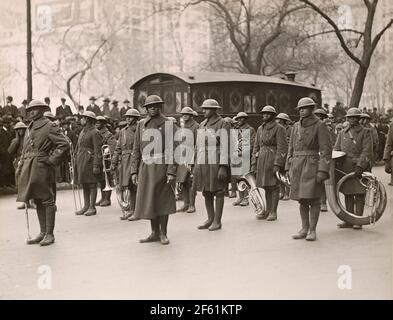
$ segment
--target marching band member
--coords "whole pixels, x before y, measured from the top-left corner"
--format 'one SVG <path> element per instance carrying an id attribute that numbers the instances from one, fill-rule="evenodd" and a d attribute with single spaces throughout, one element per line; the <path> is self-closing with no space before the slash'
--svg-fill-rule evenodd
<path id="1" fill-rule="evenodd" d="M 201 107 L 204 113 L 205 119 L 199 126 L 196 147 L 196 160 L 194 172 L 194 181 L 196 191 L 201 191 L 205 199 L 205 203 L 208 219 L 201 225 L 197 229 L 209 229 L 209 231 L 215 231 L 221 229 L 222 225 L 221 221 L 222 217 L 224 202 L 224 194 L 229 181 L 228 145 L 229 134 L 224 138 L 222 130 L 229 132 L 229 125 L 217 112 L 221 107 L 215 99 L 208 99 L 203 102 Z M 209 163 L 208 156 L 212 149 L 215 157 L 215 163 Z M 212 137 L 214 145 L 209 145 L 209 140 L 208 136 Z"/>
<path id="2" fill-rule="evenodd" d="M 176 172 L 176 165 L 174 162 L 170 163 L 166 162 L 170 147 L 166 142 L 173 142 L 173 137 L 166 137 L 166 132 L 165 128 L 174 128 L 174 123 L 166 117 L 164 115 L 161 110 L 164 102 L 158 95 L 151 95 L 146 98 L 144 105 L 148 114 L 146 118 L 138 122 L 136 130 L 132 155 L 131 176 L 133 184 L 137 185 L 136 205 L 134 214 L 136 219 L 137 218 L 150 220 L 152 233 L 146 238 L 139 241 L 142 243 L 159 241 L 164 245 L 170 244 L 167 235 L 167 228 L 169 215 L 176 212 L 175 186 Z M 150 144 L 150 140 L 151 136 L 147 135 L 149 131 L 160 134 L 159 139 L 161 140 L 160 151 L 155 148 L 152 150 L 153 154 L 146 154 L 146 146 Z"/>
<path id="3" fill-rule="evenodd" d="M 344 182 L 340 190 L 345 196 L 345 206 L 348 211 L 362 217 L 364 209 L 366 189 L 360 183 L 359 179 L 361 178 L 364 171 L 371 171 L 372 146 L 372 139 L 369 130 L 360 125 L 361 111 L 357 108 L 350 108 L 347 113 L 346 118 L 349 124 L 347 127 L 340 132 L 335 143 L 334 150 L 338 151 L 342 151 L 346 153 L 345 157 L 337 163 L 337 169 L 343 172 L 348 173 L 355 172 L 355 177 Z M 361 225 L 352 225 L 346 222 L 343 222 L 337 225 L 340 228 L 347 228 L 362 229 Z M 338 174 L 336 178 L 340 179 L 342 175 Z"/>
<path id="4" fill-rule="evenodd" d="M 37 100 L 32 100 L 26 109 L 28 118 L 32 120 L 25 135 L 21 159 L 17 169 L 18 185 L 18 192 L 17 201 L 21 201 L 27 203 L 30 199 L 34 199 L 37 208 L 37 212 L 40 228 L 40 233 L 36 238 L 28 240 L 27 244 L 38 244 L 45 246 L 55 243 L 54 231 L 56 210 L 55 205 L 52 185 L 54 182 L 54 167 L 64 160 L 70 148 L 68 142 L 61 132 L 58 126 L 46 119 L 43 114 L 50 108 L 44 103 Z"/>
<path id="5" fill-rule="evenodd" d="M 191 213 L 195 212 L 195 203 L 196 193 L 193 187 L 193 175 L 192 170 L 193 164 L 179 164 L 177 168 L 176 182 L 181 184 L 181 190 L 182 196 L 184 203 L 183 207 L 182 207 L 176 211 L 180 212 L 184 212 Z M 193 148 L 191 149 L 194 150 L 196 141 L 197 131 L 199 125 L 194 119 L 194 111 L 189 107 L 184 107 L 180 113 L 182 116 L 180 120 L 180 130 L 185 129 L 190 130 L 193 136 L 193 144 L 185 147 Z"/>
<path id="6" fill-rule="evenodd" d="M 273 221 L 277 220 L 277 209 L 279 201 L 279 181 L 276 176 L 277 172 L 282 172 L 285 167 L 285 162 L 288 149 L 288 145 L 286 139 L 286 133 L 284 128 L 275 121 L 275 118 L 277 114 L 275 108 L 271 106 L 265 106 L 261 111 L 263 124 L 258 128 L 253 151 L 251 170 L 252 171 L 256 172 L 256 185 L 265 189 L 266 205 L 266 211 L 260 218 L 269 221 Z"/>
<path id="7" fill-rule="evenodd" d="M 117 142 L 113 135 L 107 127 L 107 119 L 103 116 L 96 116 L 96 127 L 100 134 L 102 138 L 102 145 L 108 145 L 111 156 L 113 155 Z M 104 191 L 105 185 L 106 185 L 104 176 L 103 174 L 99 182 L 101 191 L 101 198 L 96 204 L 96 206 L 106 207 L 111 205 L 111 198 L 112 190 Z M 110 172 L 108 172 L 109 181 L 113 180 L 111 178 Z"/>
<path id="8" fill-rule="evenodd" d="M 78 215 L 92 216 L 96 214 L 97 183 L 101 180 L 102 168 L 102 153 L 101 155 L 102 138 L 95 126 L 96 116 L 93 111 L 85 111 L 81 118 L 81 123 L 83 128 L 79 135 L 78 141 L 75 153 L 76 165 L 75 172 L 76 170 L 76 180 L 77 184 L 82 184 L 83 191 L 84 205 L 83 207 L 74 214 Z"/>
<path id="9" fill-rule="evenodd" d="M 391 186 L 393 185 L 393 174 L 392 170 L 393 162 L 393 123 L 391 123 L 388 130 L 387 138 L 386 142 L 383 157 L 384 162 L 385 160 L 385 172 L 391 175 L 391 179 L 389 183 L 390 187 Z"/>
<path id="10" fill-rule="evenodd" d="M 111 171 L 116 172 L 117 170 L 119 187 L 122 188 L 128 188 L 130 193 L 130 211 L 119 219 L 131 221 L 138 220 L 134 217 L 136 198 L 137 186 L 132 183 L 131 178 L 131 155 L 133 148 L 137 125 L 140 115 L 139 111 L 135 109 L 128 109 L 124 115 L 126 120 L 127 125 L 120 130 L 118 139 L 113 158 L 112 157 Z"/>
<path id="11" fill-rule="evenodd" d="M 291 183 L 290 198 L 299 202 L 300 215 L 302 223 L 302 227 L 298 234 L 294 235 L 292 239 L 305 239 L 309 241 L 316 241 L 316 227 L 318 222 L 320 211 L 320 197 L 324 188 L 323 181 L 328 179 L 332 151 L 332 147 L 327 126 L 313 114 L 315 103 L 310 97 L 300 98 L 297 106 L 300 116 L 300 120 L 294 124 L 291 134 L 286 165 L 286 169 L 289 173 Z"/>

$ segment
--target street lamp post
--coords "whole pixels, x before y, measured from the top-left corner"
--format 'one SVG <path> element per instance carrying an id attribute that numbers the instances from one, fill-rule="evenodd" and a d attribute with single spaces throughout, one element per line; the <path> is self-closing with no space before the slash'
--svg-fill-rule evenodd
<path id="1" fill-rule="evenodd" d="M 26 0 L 26 8 L 27 34 L 27 99 L 29 103 L 32 99 L 32 56 L 31 35 L 31 0 Z"/>

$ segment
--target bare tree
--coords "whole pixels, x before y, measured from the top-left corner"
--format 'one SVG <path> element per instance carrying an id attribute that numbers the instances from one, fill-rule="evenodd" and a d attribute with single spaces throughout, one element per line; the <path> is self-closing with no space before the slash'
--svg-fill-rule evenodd
<path id="1" fill-rule="evenodd" d="M 373 37 L 373 27 L 375 20 L 375 15 L 378 3 L 378 0 L 363 0 L 367 13 L 366 19 L 363 30 L 360 32 L 357 43 L 362 42 L 362 50 L 357 54 L 353 48 L 351 48 L 349 41 L 345 38 L 345 34 L 339 27 L 332 17 L 327 14 L 320 5 L 321 4 L 310 0 L 299 0 L 299 2 L 303 3 L 316 12 L 330 25 L 337 37 L 343 50 L 348 56 L 351 59 L 357 64 L 358 68 L 350 102 L 349 107 L 358 107 L 361 99 L 368 70 L 375 50 L 382 36 L 393 24 L 393 18 Z"/>

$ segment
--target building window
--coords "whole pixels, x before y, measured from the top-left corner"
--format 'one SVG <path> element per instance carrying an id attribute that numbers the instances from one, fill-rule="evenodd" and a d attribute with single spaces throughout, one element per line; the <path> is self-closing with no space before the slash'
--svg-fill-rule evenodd
<path id="1" fill-rule="evenodd" d="M 256 96 L 254 95 L 244 95 L 244 111 L 247 113 L 253 113 L 257 112 L 256 107 Z"/>

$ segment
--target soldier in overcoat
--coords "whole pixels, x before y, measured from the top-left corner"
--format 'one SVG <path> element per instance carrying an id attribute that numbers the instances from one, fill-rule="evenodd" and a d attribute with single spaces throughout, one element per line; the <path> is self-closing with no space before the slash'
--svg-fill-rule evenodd
<path id="1" fill-rule="evenodd" d="M 324 187 L 323 181 L 328 179 L 332 150 L 332 145 L 330 139 L 328 130 L 325 124 L 313 114 L 313 110 L 316 104 L 313 99 L 306 97 L 300 99 L 297 106 L 300 116 L 300 120 L 294 124 L 291 134 L 286 165 L 286 169 L 289 173 L 291 183 L 290 198 L 299 202 L 300 215 L 302 223 L 302 229 L 292 238 L 296 239 L 305 239 L 311 241 L 316 241 L 316 227 L 318 222 L 320 211 L 320 198 Z"/>
<path id="2" fill-rule="evenodd" d="M 372 154 L 371 161 L 371 170 L 373 166 L 374 166 L 378 156 L 379 152 L 380 145 L 378 132 L 376 128 L 370 123 L 371 119 L 370 115 L 367 113 L 362 113 L 360 122 L 363 127 L 369 130 L 371 136 L 372 144 L 372 151 L 371 156 Z"/>
<path id="3" fill-rule="evenodd" d="M 342 172 L 348 173 L 355 172 L 355 177 L 347 180 L 343 183 L 340 190 L 345 196 L 345 206 L 348 211 L 359 216 L 363 215 L 365 200 L 365 195 L 366 191 L 364 186 L 362 186 L 359 180 L 361 178 L 364 171 L 371 171 L 372 151 L 373 146 L 370 131 L 366 129 L 360 124 L 361 112 L 358 108 L 349 108 L 346 117 L 349 125 L 339 133 L 333 150 L 346 152 L 346 155 L 336 163 L 336 167 Z M 344 222 L 337 225 L 340 228 L 348 228 L 361 229 L 362 227 L 358 225 L 354 225 Z M 343 175 L 339 173 L 336 179 L 340 179 Z"/>
<path id="4" fill-rule="evenodd" d="M 275 120 L 277 113 L 274 107 L 270 106 L 265 106 L 261 111 L 263 119 L 262 125 L 258 128 L 255 141 L 252 160 L 251 171 L 256 172 L 256 185 L 265 189 L 266 205 L 266 209 L 265 213 L 259 219 L 267 219 L 267 221 L 273 221 L 277 220 L 277 209 L 279 201 L 279 181 L 275 173 L 283 173 L 285 168 L 285 164 L 288 148 L 285 129 L 279 124 Z"/>
<path id="5" fill-rule="evenodd" d="M 176 170 L 176 165 L 173 158 L 174 123 L 163 114 L 161 110 L 164 102 L 158 95 L 151 95 L 146 98 L 144 105 L 147 112 L 147 117 L 138 122 L 136 130 L 132 155 L 131 176 L 133 184 L 137 185 L 136 205 L 134 214 L 135 218 L 146 219 L 150 220 L 152 233 L 146 238 L 139 241 L 142 243 L 159 241 L 164 245 L 170 244 L 167 235 L 167 228 L 169 215 L 176 212 L 175 188 Z"/>
<path id="6" fill-rule="evenodd" d="M 385 146 L 383 155 L 383 159 L 385 163 L 385 172 L 391 175 L 391 178 L 389 184 L 391 187 L 393 184 L 393 174 L 392 170 L 393 164 L 393 123 L 390 123 L 388 131 Z"/>
<path id="7" fill-rule="evenodd" d="M 27 129 L 24 139 L 22 154 L 17 168 L 18 186 L 18 192 L 17 201 L 23 202 L 27 203 L 30 199 L 34 199 L 37 208 L 37 212 L 40 228 L 40 234 L 33 239 L 27 241 L 28 244 L 35 244 L 40 243 L 41 246 L 51 245 L 55 240 L 54 236 L 55 216 L 56 211 L 52 186 L 54 179 L 54 167 L 63 161 L 69 152 L 69 144 L 63 135 L 62 135 L 58 126 L 51 122 L 42 115 L 49 107 L 44 103 L 37 100 L 32 100 L 27 108 L 28 118 L 32 120 Z"/>
<path id="8" fill-rule="evenodd" d="M 191 213 L 195 212 L 195 203 L 196 193 L 194 188 L 192 188 L 193 184 L 193 163 L 189 163 L 188 164 L 186 160 L 185 163 L 178 163 L 176 178 L 176 182 L 181 185 L 181 190 L 182 198 L 184 201 L 184 205 L 176 211 L 180 212 L 185 212 Z M 182 147 L 187 148 L 190 150 L 194 151 L 195 147 L 197 132 L 199 125 L 194 119 L 194 111 L 189 107 L 184 107 L 180 113 L 182 116 L 180 120 L 180 130 L 179 135 L 186 136 L 190 139 L 185 139 L 182 143 Z"/>
<path id="9" fill-rule="evenodd" d="M 108 145 L 110 149 L 103 152 L 109 151 L 111 159 L 113 155 L 116 147 L 117 142 L 114 136 L 107 127 L 107 119 L 102 116 L 96 116 L 96 127 L 100 134 L 102 139 L 102 145 Z M 104 191 L 106 184 L 104 172 L 101 177 L 99 182 L 101 191 L 101 198 L 96 204 L 96 206 L 106 207 L 111 205 L 111 198 L 112 190 Z M 112 180 L 112 176 L 110 172 L 107 172 L 108 180 L 110 184 Z M 111 162 L 108 162 L 107 169 L 110 169 Z M 115 186 L 110 186 L 113 187 Z"/>
<path id="10" fill-rule="evenodd" d="M 75 158 L 76 166 L 75 170 L 76 174 L 76 182 L 82 185 L 83 190 L 84 206 L 74 214 L 88 216 L 95 215 L 96 213 L 97 183 L 101 180 L 102 174 L 102 155 L 101 151 L 102 143 L 102 137 L 101 135 L 95 126 L 96 118 L 95 114 L 91 111 L 85 111 L 81 118 L 81 124 L 83 128 L 79 135 L 78 141 L 75 152 Z"/>
<path id="11" fill-rule="evenodd" d="M 209 231 L 215 231 L 221 229 L 222 225 L 221 221 L 223 212 L 224 200 L 224 195 L 230 179 L 229 156 L 229 132 L 230 126 L 216 111 L 221 108 L 216 100 L 212 99 L 208 99 L 203 102 L 202 107 L 204 113 L 205 119 L 200 125 L 198 131 L 196 145 L 196 158 L 194 172 L 194 186 L 196 191 L 200 191 L 204 197 L 207 214 L 207 220 L 201 225 L 197 229 L 209 229 Z"/>
<path id="12" fill-rule="evenodd" d="M 131 172 L 132 168 L 131 157 L 137 125 L 140 115 L 139 111 L 135 109 L 128 109 L 125 115 L 127 125 L 120 130 L 118 139 L 112 160 L 111 169 L 112 172 L 117 172 L 119 187 L 123 189 L 128 188 L 130 200 L 130 211 L 119 218 L 122 220 L 126 220 L 131 221 L 138 220 L 134 217 L 136 198 L 137 186 L 132 183 L 131 178 Z"/>
<path id="13" fill-rule="evenodd" d="M 276 116 L 276 120 L 280 125 L 284 127 L 286 134 L 286 139 L 288 145 L 289 143 L 292 128 L 291 124 L 291 120 L 289 116 L 285 113 L 280 113 Z M 282 183 L 280 183 L 280 200 L 286 201 L 290 199 L 289 194 L 290 188 Z"/>
<path id="14" fill-rule="evenodd" d="M 248 115 L 244 112 L 239 112 L 233 119 L 235 123 L 233 132 L 238 136 L 233 138 L 237 143 L 234 152 L 237 154 L 233 155 L 240 159 L 244 155 L 249 157 L 250 164 L 254 145 L 255 141 L 256 133 L 255 129 L 247 122 Z M 239 196 L 233 203 L 234 206 L 248 206 L 249 204 L 247 191 L 238 191 Z M 234 169 L 244 164 L 241 162 L 235 165 L 232 161 L 231 166 L 232 179 L 235 181 L 235 185 L 237 185 L 238 179 L 242 176 L 234 174 Z M 244 168 L 245 169 L 241 171 L 250 171 L 251 169 L 249 165 L 248 169 Z"/>

